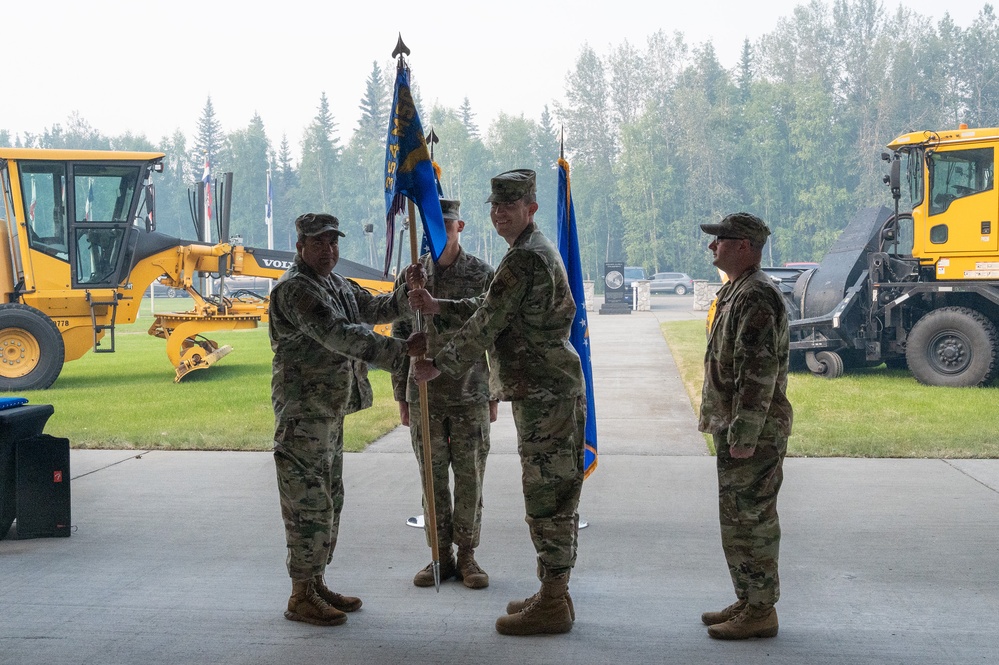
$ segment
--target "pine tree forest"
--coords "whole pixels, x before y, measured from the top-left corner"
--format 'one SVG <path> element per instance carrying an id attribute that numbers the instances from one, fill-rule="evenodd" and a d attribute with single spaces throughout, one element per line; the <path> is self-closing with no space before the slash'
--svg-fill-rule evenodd
<path id="1" fill-rule="evenodd" d="M 539 225 L 553 239 L 555 231 L 556 164 L 562 136 L 571 178 L 584 270 L 592 278 L 602 276 L 604 261 L 621 261 L 655 271 L 680 271 L 705 280 L 716 278 L 699 224 L 742 209 L 766 220 L 774 233 L 764 255 L 764 264 L 819 260 L 859 208 L 891 204 L 881 154 L 890 140 L 909 131 L 999 126 L 999 21 L 992 6 L 985 3 L 970 26 L 958 26 L 947 16 L 935 23 L 904 7 L 888 14 L 877 0 L 811 0 L 779 20 L 772 32 L 742 47 L 740 59 L 731 70 L 720 65 L 711 43 L 688 45 L 682 33 L 655 32 L 643 44 L 619 43 L 599 52 L 584 43 L 562 89 L 551 93 L 556 102 L 536 118 L 501 114 L 484 127 L 477 125 L 474 101 L 466 98 L 459 108 L 420 106 L 418 70 L 413 72 L 414 90 L 424 128 L 440 137 L 433 149 L 446 197 L 462 199 L 465 249 L 496 265 L 507 245 L 491 229 L 486 201 L 491 175 L 513 168 L 534 168 L 538 173 Z M 341 243 L 341 256 L 380 268 L 385 258 L 384 153 L 395 63 L 372 63 L 356 127 L 342 127 L 330 111 L 328 89 L 315 103 L 315 115 L 294 152 L 286 136 L 269 136 L 257 114 L 242 128 L 221 127 L 210 100 L 190 114 L 198 133 L 190 138 L 179 131 L 155 141 L 132 133 L 107 137 L 77 114 L 37 135 L 0 129 L 0 145 L 21 147 L 150 150 L 166 152 L 165 171 L 156 177 L 158 231 L 187 239 L 196 238 L 188 201 L 209 154 L 213 173 L 234 172 L 230 231 L 250 246 L 267 247 L 267 231 L 263 222 L 268 168 L 272 175 L 276 249 L 294 249 L 294 217 L 305 211 L 336 213 L 347 236 Z"/>

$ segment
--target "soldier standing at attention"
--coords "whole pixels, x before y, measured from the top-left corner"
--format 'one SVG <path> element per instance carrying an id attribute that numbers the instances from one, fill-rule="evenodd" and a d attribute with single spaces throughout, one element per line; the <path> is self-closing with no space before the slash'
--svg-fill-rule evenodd
<path id="1" fill-rule="evenodd" d="M 344 494 L 342 476 L 344 415 L 372 406 L 372 390 L 367 378 L 367 362 L 389 369 L 401 364 L 408 352 L 416 356 L 425 352 L 425 336 L 417 335 L 407 341 L 381 336 L 364 327 L 361 323 L 388 323 L 406 310 L 404 288 L 376 298 L 358 285 L 332 272 L 339 258 L 338 240 L 343 236 L 336 216 L 310 213 L 296 218 L 297 252 L 293 265 L 274 286 L 269 302 L 269 333 L 273 352 L 272 402 L 275 414 L 274 454 L 279 492 L 288 550 L 287 565 L 293 588 L 285 614 L 287 619 L 327 626 L 343 624 L 347 614 L 361 608 L 361 600 L 328 590 L 323 577 L 335 549 Z"/>
<path id="2" fill-rule="evenodd" d="M 435 537 L 426 526 L 427 544 L 433 536 L 438 539 L 441 581 L 456 577 L 468 588 L 479 589 L 489 586 L 489 578 L 474 559 L 474 550 L 479 544 L 482 508 L 482 487 L 489 446 L 490 423 L 497 417 L 497 403 L 489 397 L 489 366 L 483 353 L 466 371 L 456 378 L 442 377 L 428 386 L 429 417 L 434 497 L 438 532 Z M 426 290 L 438 298 L 449 299 L 473 298 L 485 292 L 493 278 L 493 269 L 485 262 L 465 252 L 458 237 L 465 225 L 459 214 L 460 201 L 441 199 L 441 204 L 447 237 L 445 246 L 437 263 L 426 253 L 420 259 L 426 278 Z M 400 370 L 393 373 L 393 388 L 399 407 L 402 424 L 410 427 L 412 444 L 424 479 L 420 404 L 417 383 L 410 378 L 409 363 L 405 362 Z M 427 328 L 428 355 L 433 355 L 452 338 L 460 326 L 448 329 L 429 324 Z M 414 329 L 412 316 L 393 323 L 393 336 L 406 339 Z M 433 568 L 429 565 L 414 576 L 414 585 L 421 587 L 434 586 Z M 454 474 L 454 495 L 452 500 L 449 468 Z M 452 550 L 453 544 L 458 546 L 456 563 Z"/>
<path id="3" fill-rule="evenodd" d="M 701 615 L 711 637 L 719 639 L 740 639 L 777 636 L 778 620 L 775 605 L 779 598 L 778 556 L 781 531 L 776 504 L 783 477 L 782 466 L 792 422 L 792 408 L 786 396 L 789 349 L 787 314 L 781 293 L 760 269 L 761 255 L 770 230 L 757 216 L 742 212 L 728 215 L 717 224 L 701 224 L 702 231 L 715 237 L 709 245 L 714 255 L 713 264 L 730 278 L 718 292 L 715 318 L 708 335 L 699 429 L 712 434 L 717 462 L 721 541 L 738 601 L 719 612 L 707 612 Z"/>
<path id="4" fill-rule="evenodd" d="M 499 386 L 493 395 L 511 402 L 518 438 L 527 521 L 537 556 L 540 591 L 525 600 L 512 601 L 496 623 L 497 632 L 510 635 L 570 632 L 574 613 L 568 591 L 569 578 L 577 556 L 578 506 L 583 480 L 583 460 L 586 401 L 580 360 L 568 341 L 576 309 L 559 252 L 533 223 L 537 209 L 535 171 L 514 169 L 491 179 L 491 220 L 499 235 L 510 244 L 485 295 L 459 301 L 437 300 L 424 289 L 410 290 L 411 307 L 436 316 L 445 325 L 467 321 L 456 335 L 430 360 L 416 361 L 414 375 L 418 382 L 431 380 L 443 373 L 457 378 L 492 345 Z"/>

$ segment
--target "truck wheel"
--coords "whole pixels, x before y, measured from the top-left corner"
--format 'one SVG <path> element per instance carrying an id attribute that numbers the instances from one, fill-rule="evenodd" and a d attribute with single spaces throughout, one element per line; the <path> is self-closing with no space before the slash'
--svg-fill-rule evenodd
<path id="1" fill-rule="evenodd" d="M 906 345 L 906 360 L 913 375 L 921 383 L 934 386 L 963 387 L 973 387 L 982 386 L 992 381 L 996 374 L 997 339 L 999 335 L 994 324 L 978 311 L 964 307 L 946 307 L 930 312 L 917 321 L 908 337 Z"/>
<path id="2" fill-rule="evenodd" d="M 841 377 L 844 372 L 844 363 L 842 357 L 834 351 L 820 351 L 815 354 L 816 367 L 813 367 L 810 363 L 809 367 L 816 376 L 832 379 Z"/>
<path id="3" fill-rule="evenodd" d="M 17 303 L 0 305 L 0 391 L 39 390 L 49 388 L 60 374 L 65 359 L 65 348 L 61 334 L 51 319 L 37 309 Z"/>
<path id="4" fill-rule="evenodd" d="M 687 293 L 687 289 L 685 285 L 679 284 L 681 285 L 677 285 L 674 289 L 674 293 L 681 296 L 686 294 Z"/>

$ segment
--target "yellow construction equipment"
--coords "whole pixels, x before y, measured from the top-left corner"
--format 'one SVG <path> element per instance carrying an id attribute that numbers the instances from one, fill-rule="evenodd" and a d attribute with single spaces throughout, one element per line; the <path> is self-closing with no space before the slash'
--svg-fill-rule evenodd
<path id="1" fill-rule="evenodd" d="M 192 371 L 208 367 L 232 350 L 203 336 L 207 333 L 254 328 L 267 320 L 268 295 L 239 290 L 228 294 L 224 286 L 226 277 L 247 276 L 277 279 L 291 264 L 295 253 L 245 247 L 239 239 L 218 243 L 185 241 L 156 232 L 152 173 L 162 171 L 164 153 L 0 148 L 0 185 L 4 200 L 0 213 L 0 391 L 46 389 L 57 379 L 65 361 L 78 359 L 92 348 L 96 354 L 115 351 L 115 327 L 136 321 L 143 294 L 153 281 L 190 294 L 194 306 L 187 312 L 157 313 L 149 334 L 165 339 L 167 354 L 179 380 Z M 391 290 L 392 282 L 383 280 L 380 271 L 341 259 L 336 271 L 376 293 Z M 203 295 L 198 287 L 207 275 L 213 279 L 219 295 Z"/>

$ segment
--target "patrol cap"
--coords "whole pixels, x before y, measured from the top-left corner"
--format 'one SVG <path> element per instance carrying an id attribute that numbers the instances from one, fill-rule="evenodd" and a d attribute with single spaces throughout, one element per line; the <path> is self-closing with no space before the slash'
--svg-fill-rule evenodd
<path id="1" fill-rule="evenodd" d="M 295 221 L 296 232 L 300 236 L 314 236 L 322 234 L 329 231 L 334 231 L 340 238 L 346 235 L 339 230 L 339 220 L 335 216 L 323 213 L 306 213 L 298 217 Z"/>
<path id="2" fill-rule="evenodd" d="M 516 201 L 526 196 L 536 194 L 536 172 L 528 169 L 518 169 L 501 173 L 491 179 L 491 194 L 486 202 L 506 203 Z"/>
<path id="3" fill-rule="evenodd" d="M 443 219 L 448 220 L 460 220 L 459 208 L 460 206 L 460 200 L 442 199 L 440 199 L 440 203 L 443 215 Z"/>
<path id="4" fill-rule="evenodd" d="M 745 212 L 738 212 L 727 215 L 718 224 L 701 224 L 700 227 L 703 232 L 713 236 L 743 239 L 748 239 L 757 245 L 763 245 L 771 232 L 765 223 L 755 215 Z"/>

